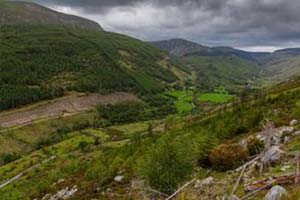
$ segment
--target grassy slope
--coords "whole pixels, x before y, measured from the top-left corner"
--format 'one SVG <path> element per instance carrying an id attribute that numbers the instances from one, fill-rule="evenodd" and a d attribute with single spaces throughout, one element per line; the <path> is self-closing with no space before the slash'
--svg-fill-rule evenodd
<path id="1" fill-rule="evenodd" d="M 298 56 L 294 56 L 296 57 L 291 57 L 280 59 L 276 61 L 273 61 L 267 64 L 266 73 L 265 75 L 269 81 L 274 82 L 279 82 L 284 81 L 295 76 L 300 76 L 300 57 Z"/>
<path id="2" fill-rule="evenodd" d="M 257 65 L 248 61 L 235 57 L 211 57 L 193 56 L 189 56 L 182 59 L 176 59 L 175 62 L 185 68 L 189 68 L 197 72 L 197 78 L 196 83 L 199 88 L 206 90 L 211 90 L 221 85 L 225 86 L 230 92 L 236 92 L 247 85 L 249 81 L 258 76 L 260 69 Z"/>
<path id="3" fill-rule="evenodd" d="M 43 164 L 35 170 L 28 172 L 21 179 L 10 185 L 0 190 L 0 194 L 5 200 L 16 199 L 30 199 L 38 197 L 40 198 L 49 193 L 53 194 L 66 187 L 71 187 L 75 185 L 79 186 L 79 191 L 73 199 L 90 198 L 113 199 L 121 197 L 127 198 L 129 194 L 133 199 L 140 199 L 139 192 L 135 189 L 130 190 L 131 180 L 132 177 L 140 176 L 136 165 L 148 154 L 150 149 L 154 149 L 159 148 L 161 141 L 167 139 L 168 143 L 175 145 L 177 150 L 184 153 L 186 157 L 192 157 L 196 155 L 197 160 L 203 158 L 205 152 L 219 142 L 229 138 L 240 137 L 242 133 L 250 133 L 260 130 L 260 126 L 263 119 L 267 117 L 271 119 L 279 126 L 286 124 L 293 118 L 299 118 L 299 90 L 282 85 L 272 92 L 272 98 L 268 100 L 260 99 L 256 97 L 250 100 L 251 104 L 245 104 L 235 109 L 230 109 L 223 113 L 199 120 L 201 116 L 187 120 L 181 118 L 169 120 L 169 131 L 163 134 L 149 137 L 145 134 L 149 122 L 129 124 L 130 125 L 115 126 L 105 129 L 98 129 L 88 128 L 79 132 L 71 132 L 55 144 L 44 145 L 42 150 L 38 150 L 29 155 L 19 159 L 15 162 L 0 167 L 0 176 L 5 180 L 14 176 L 21 171 L 47 158 L 52 155 L 58 156 L 53 162 L 47 164 Z M 113 178 L 120 173 L 125 176 L 124 182 L 120 183 L 113 182 Z M 95 136 L 100 137 L 100 145 L 95 145 Z M 219 188 L 221 192 L 228 189 L 230 191 L 232 185 L 229 184 L 226 188 Z M 197 176 L 201 177 L 204 172 L 200 167 Z M 35 127 L 27 133 L 25 128 L 23 135 L 24 137 L 35 129 Z M 82 148 L 82 143 L 89 144 L 87 149 Z M 54 184 L 60 179 L 64 180 L 59 184 Z M 111 189 L 111 193 L 106 191 L 107 187 Z M 275 108 L 278 112 L 274 113 Z M 219 175 L 223 177 L 224 173 Z M 132 193 L 128 193 L 129 189 Z M 49 129 L 44 127 L 45 130 Z"/>
<path id="4" fill-rule="evenodd" d="M 225 94 L 209 93 L 205 93 L 201 95 L 200 95 L 198 99 L 201 102 L 206 102 L 221 103 L 225 103 L 231 100 L 234 96 L 232 95 Z"/>
<path id="5" fill-rule="evenodd" d="M 71 29 L 60 26 L 25 25 L 1 26 L 0 42 L 0 85 L 1 109 L 25 104 L 44 99 L 62 95 L 63 91 L 73 90 L 86 92 L 131 91 L 145 92 L 161 90 L 166 84 L 174 82 L 178 79 L 170 70 L 158 64 L 166 56 L 162 52 L 143 42 L 118 34 L 78 29 Z"/>

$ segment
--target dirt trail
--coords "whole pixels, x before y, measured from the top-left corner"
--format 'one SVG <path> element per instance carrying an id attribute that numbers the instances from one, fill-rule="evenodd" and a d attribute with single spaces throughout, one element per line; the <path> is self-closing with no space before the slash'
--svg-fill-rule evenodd
<path id="1" fill-rule="evenodd" d="M 39 104 L 24 109 L 16 110 L 12 112 L 4 113 L 0 114 L 0 127 L 5 128 L 30 124 L 37 120 L 50 118 L 54 118 L 59 116 L 63 116 L 75 114 L 79 112 L 85 111 L 90 109 L 94 107 L 99 104 L 104 104 L 102 105 L 111 104 L 115 104 L 130 101 L 140 101 L 137 97 L 132 94 L 127 93 L 123 92 L 118 92 L 105 95 L 96 94 L 92 94 L 81 96 L 69 96 L 57 99 L 43 104 Z"/>

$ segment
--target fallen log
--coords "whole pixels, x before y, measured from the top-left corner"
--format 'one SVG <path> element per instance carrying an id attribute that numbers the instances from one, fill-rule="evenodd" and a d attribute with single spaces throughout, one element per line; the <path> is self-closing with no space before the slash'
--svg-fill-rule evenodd
<path id="1" fill-rule="evenodd" d="M 270 188 L 265 186 L 272 186 L 273 184 L 278 185 L 291 185 L 295 184 L 295 180 L 300 178 L 299 174 L 298 176 L 294 174 L 286 174 L 288 175 L 284 175 L 276 177 L 271 177 L 271 178 L 258 181 L 245 185 L 244 184 L 244 188 L 245 192 L 252 192 L 258 190 L 262 188 L 267 189 L 269 189 Z"/>

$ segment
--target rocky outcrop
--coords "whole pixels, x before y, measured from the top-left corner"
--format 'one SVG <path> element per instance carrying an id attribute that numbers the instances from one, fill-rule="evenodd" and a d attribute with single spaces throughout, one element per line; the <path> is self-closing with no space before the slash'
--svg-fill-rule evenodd
<path id="1" fill-rule="evenodd" d="M 284 198 L 284 197 L 288 195 L 287 191 L 282 187 L 280 186 L 273 186 L 266 195 L 265 198 L 265 200 L 280 200 Z"/>
<path id="2" fill-rule="evenodd" d="M 118 175 L 120 176 L 116 176 L 114 179 L 115 182 L 122 182 L 124 178 L 124 176 Z"/>
<path id="3" fill-rule="evenodd" d="M 57 192 L 55 195 L 47 194 L 41 199 L 43 200 L 63 200 L 71 198 L 78 190 L 78 189 L 76 185 L 71 188 L 67 187 Z"/>
<path id="4" fill-rule="evenodd" d="M 194 186 L 196 188 L 203 189 L 205 187 L 210 186 L 212 185 L 214 181 L 213 177 L 209 177 L 202 180 L 197 180 Z"/>
<path id="5" fill-rule="evenodd" d="M 294 126 L 298 124 L 298 120 L 294 119 L 290 122 L 290 126 Z"/>
<path id="6" fill-rule="evenodd" d="M 265 152 L 261 160 L 261 162 L 262 162 L 264 166 L 272 165 L 278 163 L 281 159 L 284 154 L 284 153 L 280 148 L 279 146 L 272 146 L 270 149 Z"/>

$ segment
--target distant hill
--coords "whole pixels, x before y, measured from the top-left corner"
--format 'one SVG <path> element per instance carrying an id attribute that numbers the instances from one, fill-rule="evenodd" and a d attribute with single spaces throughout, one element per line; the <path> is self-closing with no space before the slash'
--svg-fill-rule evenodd
<path id="1" fill-rule="evenodd" d="M 256 59 L 266 55 L 269 53 L 252 53 L 228 47 L 208 47 L 182 39 L 172 39 L 172 40 L 153 42 L 150 43 L 158 48 L 169 52 L 173 62 L 179 67 L 196 72 L 196 84 L 200 89 L 207 90 L 212 90 L 216 87 L 222 85 L 227 87 L 232 92 L 239 92 L 245 87 L 247 87 L 249 83 L 258 76 L 261 70 Z"/>
<path id="2" fill-rule="evenodd" d="M 182 39 L 172 39 L 163 41 L 151 42 L 151 44 L 163 50 L 167 51 L 180 66 L 197 71 L 198 84 L 202 88 L 210 89 L 217 84 L 224 84 L 231 88 L 238 88 L 250 81 L 255 77 L 261 76 L 272 82 L 279 82 L 284 81 L 295 76 L 300 76 L 300 48 L 291 48 L 278 50 L 274 52 L 249 52 L 229 47 L 208 47 Z"/>
<path id="3" fill-rule="evenodd" d="M 167 55 L 163 52 L 144 42 L 123 35 L 101 31 L 100 27 L 96 23 L 83 19 L 58 13 L 34 4 L 10 2 L 1 2 L 0 7 L 1 12 L 0 47 L 0 109 L 12 108 L 44 99 L 54 98 L 70 91 L 106 93 L 116 91 L 128 91 L 143 94 L 160 91 L 166 87 L 179 81 L 179 76 L 183 74 L 179 69 L 175 69 L 166 59 Z M 21 19 L 14 14 L 19 13 L 29 17 Z M 66 20 L 62 22 L 54 23 L 56 18 Z M 5 9 L 5 14 L 1 13 Z M 70 21 L 65 19 L 75 19 Z"/>
<path id="4" fill-rule="evenodd" d="M 300 76 L 300 56 L 289 56 L 285 57 L 281 56 L 281 58 L 268 62 L 264 75 L 271 83 L 282 82 L 286 81 L 296 76 Z"/>
<path id="5" fill-rule="evenodd" d="M 171 56 L 188 56 L 192 55 L 203 56 L 236 56 L 247 60 L 254 61 L 258 62 L 258 61 L 266 56 L 267 56 L 271 53 L 263 52 L 249 52 L 236 49 L 229 47 L 208 47 L 197 43 L 182 39 L 170 39 L 172 40 L 168 40 L 152 42 L 150 43 L 156 47 L 169 52 Z"/>
<path id="6" fill-rule="evenodd" d="M 261 70 L 261 67 L 254 63 L 247 60 L 242 59 L 238 57 L 224 56 L 213 56 L 215 57 L 207 56 L 198 56 L 194 55 L 192 56 L 187 56 L 179 58 L 174 58 L 173 61 L 177 66 L 188 68 L 187 69 L 195 72 L 196 76 L 196 86 L 203 91 L 213 91 L 216 87 L 220 86 L 224 86 L 232 93 L 238 93 L 240 92 L 258 77 Z"/>
<path id="7" fill-rule="evenodd" d="M 83 18 L 71 15 L 64 14 L 47 8 L 34 3 L 26 2 L 9 1 L 4 1 L 0 0 L 0 25 L 9 24 L 19 24 L 26 23 L 46 25 L 64 25 L 70 27 L 74 27 L 87 29 L 98 30 L 100 31 L 103 30 L 99 24 L 93 21 L 88 20 Z"/>
<path id="8" fill-rule="evenodd" d="M 209 48 L 193 42 L 187 40 L 181 39 L 170 39 L 172 40 L 168 40 L 153 42 L 149 42 L 153 45 L 158 48 L 168 52 L 171 54 L 169 55 L 178 56 L 183 56 L 201 51 L 209 51 Z"/>

